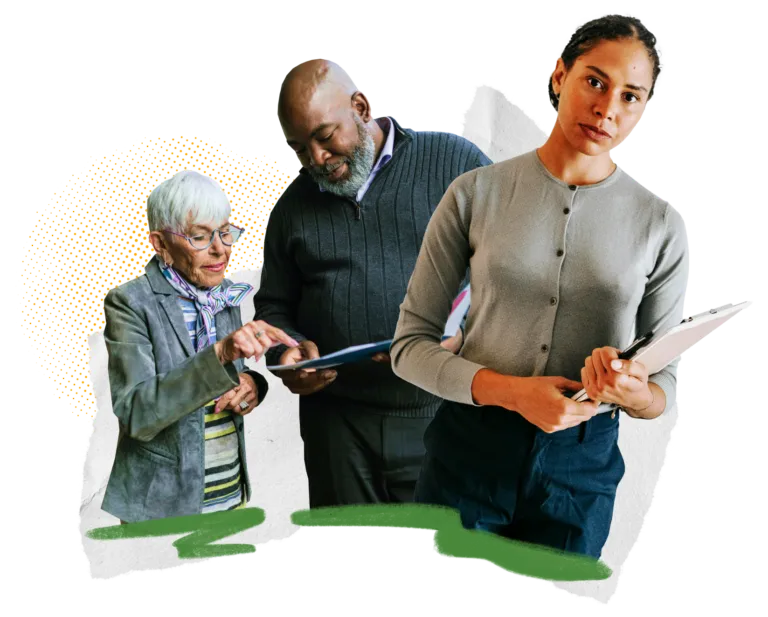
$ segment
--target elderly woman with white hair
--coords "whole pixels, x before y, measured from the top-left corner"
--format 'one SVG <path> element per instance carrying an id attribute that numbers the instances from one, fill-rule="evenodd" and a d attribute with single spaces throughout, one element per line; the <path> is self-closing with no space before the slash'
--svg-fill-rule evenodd
<path id="1" fill-rule="evenodd" d="M 267 390 L 267 381 L 256 372 L 245 370 L 244 359 L 259 358 L 269 347 L 282 343 L 292 347 L 299 344 L 281 330 L 259 320 L 242 326 L 239 305 L 253 287 L 234 283 L 224 278 L 232 247 L 244 231 L 229 223 L 230 205 L 224 192 L 212 179 L 192 171 L 182 171 L 154 188 L 148 199 L 149 239 L 156 253 L 145 269 L 145 274 L 110 291 L 105 298 L 105 337 L 109 358 L 109 375 L 113 409 L 120 423 L 117 449 L 102 508 L 125 522 L 227 510 L 244 506 L 250 497 L 242 418 L 263 400 Z"/>

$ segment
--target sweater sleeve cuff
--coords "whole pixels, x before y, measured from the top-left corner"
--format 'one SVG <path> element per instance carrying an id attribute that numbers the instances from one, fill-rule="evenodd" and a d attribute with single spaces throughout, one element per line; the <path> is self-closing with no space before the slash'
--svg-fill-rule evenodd
<path id="1" fill-rule="evenodd" d="M 255 383 L 258 390 L 258 395 L 257 406 L 261 404 L 265 398 L 267 394 L 269 387 L 268 383 L 264 376 L 257 372 L 252 370 L 246 370 L 242 372 L 244 372 L 250 376 L 251 376 Z"/>
<path id="2" fill-rule="evenodd" d="M 201 369 L 198 374 L 201 375 L 210 390 L 223 393 L 239 384 L 238 370 L 233 363 L 228 363 L 224 365 L 220 362 L 215 352 L 215 348 L 212 344 L 197 354 L 197 359 L 201 365 Z"/>
<path id="3" fill-rule="evenodd" d="M 281 343 L 278 345 L 269 349 L 265 354 L 266 365 L 271 366 L 278 365 L 280 358 L 284 352 L 288 349 L 287 345 Z"/>
<path id="4" fill-rule="evenodd" d="M 664 391 L 666 401 L 665 402 L 665 407 L 662 413 L 667 413 L 676 403 L 676 379 L 662 371 L 650 376 L 648 380 L 650 383 L 654 383 Z"/>
<path id="5" fill-rule="evenodd" d="M 480 407 L 472 398 L 472 383 L 477 372 L 486 367 L 458 356 L 452 354 L 441 366 L 437 376 L 437 395 L 445 399 L 473 406 Z"/>

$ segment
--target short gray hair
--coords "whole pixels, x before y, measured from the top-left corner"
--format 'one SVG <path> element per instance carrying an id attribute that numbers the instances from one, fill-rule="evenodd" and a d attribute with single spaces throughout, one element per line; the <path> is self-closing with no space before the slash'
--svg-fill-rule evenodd
<path id="1" fill-rule="evenodd" d="M 169 229 L 178 233 L 183 233 L 187 225 L 199 223 L 222 223 L 230 216 L 231 210 L 228 198 L 221 187 L 212 179 L 193 170 L 184 170 L 161 183 L 151 192 L 147 201 L 147 215 L 150 231 Z"/>

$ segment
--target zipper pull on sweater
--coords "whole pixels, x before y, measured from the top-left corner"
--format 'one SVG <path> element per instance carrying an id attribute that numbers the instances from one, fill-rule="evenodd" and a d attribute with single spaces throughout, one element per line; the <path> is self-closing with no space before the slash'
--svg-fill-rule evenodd
<path id="1" fill-rule="evenodd" d="M 359 203 L 355 200 L 350 198 L 346 198 L 353 206 L 355 209 L 355 220 L 361 220 L 361 208 Z"/>

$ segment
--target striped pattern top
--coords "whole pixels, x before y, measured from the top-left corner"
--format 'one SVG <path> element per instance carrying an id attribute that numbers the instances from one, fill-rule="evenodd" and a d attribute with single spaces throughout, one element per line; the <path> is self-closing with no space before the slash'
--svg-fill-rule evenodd
<path id="1" fill-rule="evenodd" d="M 205 466 L 203 513 L 234 509 L 245 506 L 244 493 L 240 471 L 240 456 L 237 432 L 230 411 L 226 410 L 214 414 L 215 400 L 205 406 L 204 466 Z M 193 346 L 196 347 L 198 313 L 193 301 L 180 297 L 178 299 Z M 215 323 L 211 323 L 211 338 L 215 340 Z"/>

